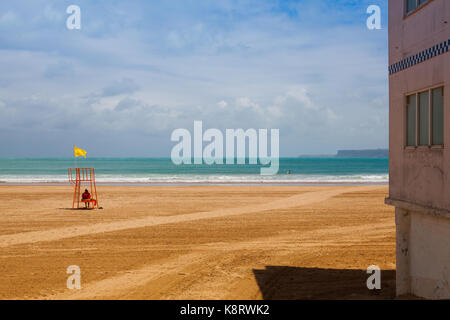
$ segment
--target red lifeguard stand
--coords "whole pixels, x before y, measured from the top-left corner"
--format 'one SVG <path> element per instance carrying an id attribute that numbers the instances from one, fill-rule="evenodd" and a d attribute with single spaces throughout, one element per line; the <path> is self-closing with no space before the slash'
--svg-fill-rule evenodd
<path id="1" fill-rule="evenodd" d="M 95 177 L 95 172 L 94 168 L 69 168 L 68 170 L 69 182 L 75 186 L 73 200 L 73 204 L 72 209 L 80 209 L 80 203 L 87 203 L 92 204 L 92 209 L 99 208 L 98 197 L 96 188 Z M 91 199 L 85 200 L 81 199 L 81 191 L 83 187 L 89 190 L 91 195 Z"/>

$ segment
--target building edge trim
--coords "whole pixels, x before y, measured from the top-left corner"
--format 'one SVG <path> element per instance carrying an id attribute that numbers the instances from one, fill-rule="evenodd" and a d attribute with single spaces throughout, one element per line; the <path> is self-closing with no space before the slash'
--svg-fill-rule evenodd
<path id="1" fill-rule="evenodd" d="M 394 199 L 396 198 L 387 197 L 389 198 L 385 198 L 385 204 L 390 205 L 410 211 L 417 212 L 437 217 L 447 218 L 450 219 L 450 210 L 416 203 L 404 200 Z"/>

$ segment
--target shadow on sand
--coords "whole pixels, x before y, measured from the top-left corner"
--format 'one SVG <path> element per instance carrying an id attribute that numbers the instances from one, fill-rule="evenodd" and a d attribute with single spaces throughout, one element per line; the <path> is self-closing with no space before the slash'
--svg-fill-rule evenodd
<path id="1" fill-rule="evenodd" d="M 366 285 L 367 280 L 370 276 L 365 270 L 333 269 L 307 268 L 302 268 L 282 266 L 268 266 L 263 270 L 253 270 L 254 275 L 258 284 L 264 300 L 291 300 L 314 299 L 395 299 L 395 270 L 381 270 L 381 290 L 369 290 Z"/>

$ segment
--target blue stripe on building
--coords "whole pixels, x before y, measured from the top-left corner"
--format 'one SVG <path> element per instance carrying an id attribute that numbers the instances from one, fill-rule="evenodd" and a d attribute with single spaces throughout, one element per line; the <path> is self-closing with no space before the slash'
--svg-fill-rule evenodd
<path id="1" fill-rule="evenodd" d="M 413 66 L 428 60 L 432 58 L 448 52 L 450 45 L 450 39 L 445 41 L 423 51 L 415 55 L 406 58 L 388 67 L 389 75 L 397 73 Z"/>

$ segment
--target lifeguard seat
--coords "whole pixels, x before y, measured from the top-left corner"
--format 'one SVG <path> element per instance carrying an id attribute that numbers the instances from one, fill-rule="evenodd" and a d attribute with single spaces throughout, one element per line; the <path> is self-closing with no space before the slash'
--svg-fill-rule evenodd
<path id="1" fill-rule="evenodd" d="M 95 172 L 94 168 L 69 168 L 68 170 L 69 182 L 74 185 L 74 192 L 72 209 L 80 209 L 80 203 L 84 204 L 87 203 L 92 204 L 92 207 L 88 206 L 91 209 L 99 208 L 99 204 L 95 180 Z M 91 199 L 82 199 L 82 189 L 88 189 L 91 195 Z"/>

